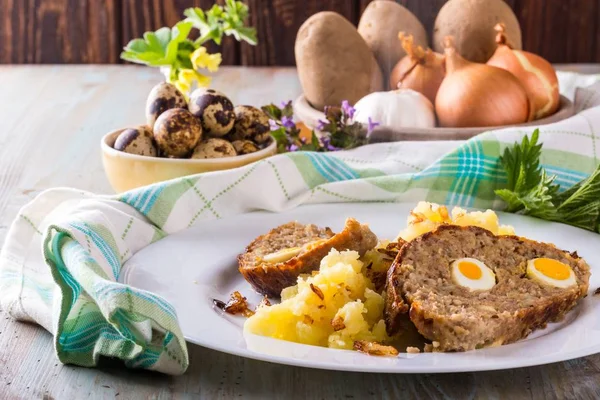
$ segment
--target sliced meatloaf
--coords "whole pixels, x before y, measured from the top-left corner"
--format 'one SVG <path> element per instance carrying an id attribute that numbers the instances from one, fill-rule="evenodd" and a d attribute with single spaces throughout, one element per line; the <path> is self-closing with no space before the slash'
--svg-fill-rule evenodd
<path id="1" fill-rule="evenodd" d="M 362 225 L 350 217 L 346 222 L 344 229 L 339 233 L 335 234 L 328 228 L 320 228 L 314 225 L 304 225 L 297 222 L 292 222 L 282 225 L 259 237 L 249 244 L 244 253 L 238 256 L 239 270 L 244 277 L 259 293 L 272 297 L 279 297 L 282 289 L 296 284 L 299 275 L 306 274 L 319 269 L 321 259 L 327 255 L 333 247 L 339 251 L 348 250 L 355 250 L 362 255 L 367 251 L 375 247 L 377 243 L 377 237 L 366 225 Z"/>
<path id="2" fill-rule="evenodd" d="M 400 328 L 400 315 L 407 312 L 418 330 L 424 337 L 434 342 L 434 351 L 462 351 L 510 343 L 526 337 L 534 330 L 545 327 L 548 322 L 558 321 L 587 294 L 590 274 L 589 266 L 577 254 L 563 251 L 551 245 L 513 236 L 496 236 L 482 228 L 444 225 L 431 232 L 427 233 L 403 246 L 388 273 L 386 292 L 385 316 L 388 333 L 394 335 Z M 479 260 L 492 269 L 496 276 L 496 284 L 489 291 L 472 291 L 453 282 L 450 264 L 459 258 L 473 258 Z M 528 278 L 526 272 L 528 260 L 544 257 L 554 259 L 571 266 L 577 283 L 569 288 L 557 288 Z"/>

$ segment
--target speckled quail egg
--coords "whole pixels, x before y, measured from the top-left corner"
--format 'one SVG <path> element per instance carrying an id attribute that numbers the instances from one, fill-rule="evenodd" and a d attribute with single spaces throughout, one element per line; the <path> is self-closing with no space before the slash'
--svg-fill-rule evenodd
<path id="1" fill-rule="evenodd" d="M 259 144 L 266 143 L 270 138 L 270 132 L 269 119 L 268 115 L 261 110 L 255 107 L 246 105 L 241 105 L 234 108 L 235 118 L 234 131 L 232 135 L 232 140 L 251 140 Z"/>
<path id="2" fill-rule="evenodd" d="M 468 289 L 471 291 L 482 290 L 490 290 L 496 285 L 496 278 L 493 271 L 481 261 L 473 258 L 460 258 L 451 263 L 451 276 L 455 283 Z"/>
<path id="3" fill-rule="evenodd" d="M 159 116 L 154 125 L 154 137 L 157 145 L 163 156 L 176 158 L 187 157 L 202 138 L 202 127 L 198 119 L 187 110 L 182 108 L 174 108 L 166 111 Z"/>
<path id="4" fill-rule="evenodd" d="M 200 119 L 204 131 L 207 135 L 215 137 L 221 137 L 230 132 L 233 127 L 235 120 L 234 108 L 232 102 L 222 93 L 213 89 L 198 88 L 192 93 L 190 99 L 189 108 L 190 112 Z"/>
<path id="5" fill-rule="evenodd" d="M 235 149 L 231 143 L 223 139 L 214 138 L 210 138 L 206 140 L 199 143 L 195 148 L 191 158 L 195 159 L 199 159 L 218 158 L 236 156 L 237 154 Z"/>
<path id="6" fill-rule="evenodd" d="M 549 258 L 538 258 L 527 261 L 527 276 L 531 279 L 536 281 L 542 284 L 549 285 L 560 288 L 566 288 L 576 284 L 575 274 L 570 266 L 557 260 Z"/>
<path id="7" fill-rule="evenodd" d="M 157 149 L 154 143 L 152 132 L 147 126 L 142 125 L 138 127 L 126 129 L 119 134 L 114 144 L 114 149 L 125 152 L 127 153 L 153 157 L 157 157 Z"/>
<path id="8" fill-rule="evenodd" d="M 136 129 L 138 130 L 142 133 L 152 139 L 154 139 L 153 132 L 152 128 L 150 126 L 146 125 L 140 125 L 135 128 Z"/>
<path id="9" fill-rule="evenodd" d="M 249 140 L 236 140 L 232 142 L 231 143 L 235 149 L 238 155 L 243 155 L 253 153 L 260 150 L 258 146 L 253 142 Z"/>
<path id="10" fill-rule="evenodd" d="M 148 126 L 153 127 L 158 117 L 167 110 L 177 108 L 187 108 L 187 103 L 183 94 L 173 85 L 167 82 L 163 82 L 153 87 L 147 99 L 146 106 L 146 119 Z"/>

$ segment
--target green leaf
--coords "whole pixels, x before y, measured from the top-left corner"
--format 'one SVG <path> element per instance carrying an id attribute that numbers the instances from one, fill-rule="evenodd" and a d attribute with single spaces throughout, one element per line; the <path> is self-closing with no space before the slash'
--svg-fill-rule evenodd
<path id="1" fill-rule="evenodd" d="M 507 188 L 512 191 L 519 192 L 530 189 L 538 183 L 541 177 L 541 173 L 539 163 L 539 159 L 541 152 L 542 144 L 538 144 L 539 132 L 537 128 L 532 135 L 530 140 L 528 136 L 523 137 L 521 144 L 516 143 L 511 147 L 507 147 L 500 159 L 500 161 L 507 175 Z"/>
<path id="2" fill-rule="evenodd" d="M 507 203 L 506 211 L 515 213 L 523 211 L 524 214 L 536 216 L 537 215 L 543 215 L 556 214 L 557 210 L 552 200 L 560 186 L 553 184 L 555 175 L 548 177 L 543 169 L 540 179 L 534 187 L 528 190 L 519 192 L 508 189 L 509 188 L 497 190 L 494 192 Z"/>
<path id="3" fill-rule="evenodd" d="M 262 111 L 266 113 L 271 119 L 279 121 L 282 117 L 282 110 L 278 107 L 275 105 L 271 103 L 272 104 L 266 105 L 261 107 Z"/>
<path id="4" fill-rule="evenodd" d="M 499 197 L 505 202 L 507 206 L 505 210 L 506 212 L 510 212 L 515 213 L 522 211 L 524 207 L 522 202 L 517 193 L 514 192 L 508 189 L 499 189 L 494 192 Z"/>
<path id="5" fill-rule="evenodd" d="M 192 26 L 191 22 L 178 22 L 172 29 L 164 27 L 154 32 L 145 32 L 142 39 L 134 39 L 128 43 L 121 55 L 122 59 L 133 62 L 153 66 L 173 66 L 176 62 L 180 43 L 185 43 L 189 42 L 193 48 L 193 43 L 187 39 Z"/>
<path id="6" fill-rule="evenodd" d="M 234 36 L 237 41 L 244 41 L 251 45 L 256 45 L 258 42 L 255 28 L 244 27 L 240 27 L 236 29 L 229 29 L 225 30 L 225 34 Z"/>
<path id="7" fill-rule="evenodd" d="M 171 33 L 171 39 L 166 48 L 165 53 L 165 59 L 170 66 L 175 62 L 179 48 L 179 44 L 187 39 L 188 35 L 192 28 L 192 23 L 185 21 L 180 21 L 172 28 Z"/>
<path id="8" fill-rule="evenodd" d="M 287 139 L 285 128 L 281 127 L 280 129 L 274 130 L 270 132 L 272 137 L 273 137 L 277 144 L 278 151 L 279 153 L 283 153 L 287 151 L 288 140 Z"/>
<path id="9" fill-rule="evenodd" d="M 227 0 L 224 8 L 216 4 L 210 9 L 205 12 L 198 8 L 190 8 L 185 10 L 184 14 L 189 22 L 200 31 L 200 36 L 195 43 L 202 44 L 212 39 L 216 44 L 220 44 L 224 35 L 232 36 L 239 41 L 245 41 L 253 45 L 257 44 L 256 29 L 244 25 L 248 16 L 248 6 L 239 1 Z"/>
<path id="10" fill-rule="evenodd" d="M 557 200 L 560 204 L 558 208 L 565 211 L 572 210 L 592 202 L 600 198 L 600 164 L 593 173 L 587 178 L 578 183 L 563 193 L 562 193 L 557 196 Z"/>
<path id="11" fill-rule="evenodd" d="M 320 142 L 314 130 L 313 130 L 311 134 L 311 143 L 314 148 L 317 149 L 321 146 Z"/>
<path id="12" fill-rule="evenodd" d="M 561 222 L 588 230 L 597 231 L 600 218 L 600 200 L 596 200 L 566 212 L 562 211 L 559 215 L 558 222 Z"/>
<path id="13" fill-rule="evenodd" d="M 194 27 L 198 29 L 202 36 L 202 33 L 210 29 L 206 16 L 203 10 L 197 6 L 193 8 L 189 8 L 184 11 L 184 15 L 188 18 L 185 20 L 192 23 Z"/>
<path id="14" fill-rule="evenodd" d="M 143 52 L 148 51 L 149 46 L 147 42 L 143 39 L 134 39 L 129 42 L 125 47 L 125 51 L 133 53 L 139 53 Z"/>
<path id="15" fill-rule="evenodd" d="M 147 44 L 147 51 L 158 53 L 162 52 L 164 48 L 162 47 L 160 42 L 154 32 L 145 32 L 143 36 L 145 41 Z"/>
<path id="16" fill-rule="evenodd" d="M 167 27 L 163 27 L 154 32 L 154 33 L 157 39 L 161 46 L 161 48 L 165 49 L 171 39 L 171 29 Z"/>

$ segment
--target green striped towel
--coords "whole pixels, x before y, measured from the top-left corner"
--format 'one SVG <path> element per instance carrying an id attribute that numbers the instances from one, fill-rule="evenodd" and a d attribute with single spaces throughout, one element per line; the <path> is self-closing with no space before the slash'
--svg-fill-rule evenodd
<path id="1" fill-rule="evenodd" d="M 340 202 L 413 202 L 424 200 L 467 207 L 496 208 L 502 206 L 494 197 L 493 190 L 503 184 L 505 177 L 498 164 L 498 156 L 506 146 L 530 133 L 532 129 L 506 129 L 486 133 L 466 142 L 410 142 L 372 145 L 337 153 L 294 153 L 276 156 L 239 169 L 186 177 L 146 187 L 115 196 L 102 196 L 71 189 L 54 189 L 43 192 L 21 210 L 11 227 L 0 256 L 0 303 L 3 309 L 16 319 L 35 322 L 54 334 L 54 344 L 60 362 L 93 367 L 101 356 L 121 358 L 128 367 L 156 370 L 168 374 L 182 374 L 189 364 L 185 340 L 178 324 L 176 310 L 160 296 L 119 283 L 119 275 L 122 267 L 133 254 L 169 234 L 212 220 L 259 209 L 277 212 L 309 203 Z M 598 165 L 600 116 L 600 86 L 577 90 L 576 94 L 577 116 L 542 128 L 540 137 L 544 144 L 542 163 L 548 171 L 558 176 L 557 180 L 565 189 L 590 173 Z"/>

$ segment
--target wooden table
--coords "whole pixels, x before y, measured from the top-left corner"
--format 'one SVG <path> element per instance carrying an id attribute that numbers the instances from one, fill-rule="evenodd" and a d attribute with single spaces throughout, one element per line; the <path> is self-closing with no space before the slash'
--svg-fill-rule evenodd
<path id="1" fill-rule="evenodd" d="M 208 398 L 311 398 L 368 399 L 409 397 L 430 398 L 447 397 L 468 398 L 600 398 L 600 354 L 576 360 L 537 367 L 492 372 L 428 375 L 396 375 L 335 372 L 285 366 L 240 358 L 189 344 L 190 366 L 185 376 L 175 377 L 127 369 L 116 361 L 104 361 L 100 368 L 91 369 L 61 365 L 55 357 L 51 335 L 39 327 L 16 322 L 0 311 L 0 399 L 29 398 L 79 399 L 84 398 L 177 398 L 202 396 Z M 20 207 L 46 188 L 58 186 L 71 186 L 99 193 L 112 192 L 101 167 L 99 143 L 100 137 L 109 130 L 143 122 L 145 96 L 160 77 L 156 71 L 146 68 L 129 66 L 1 66 L 0 72 L 0 242 L 4 239 L 9 225 Z M 215 79 L 213 85 L 229 95 L 235 103 L 263 104 L 293 99 L 301 92 L 294 68 L 224 68 Z M 600 65 L 567 66 L 563 69 L 600 73 Z"/>

